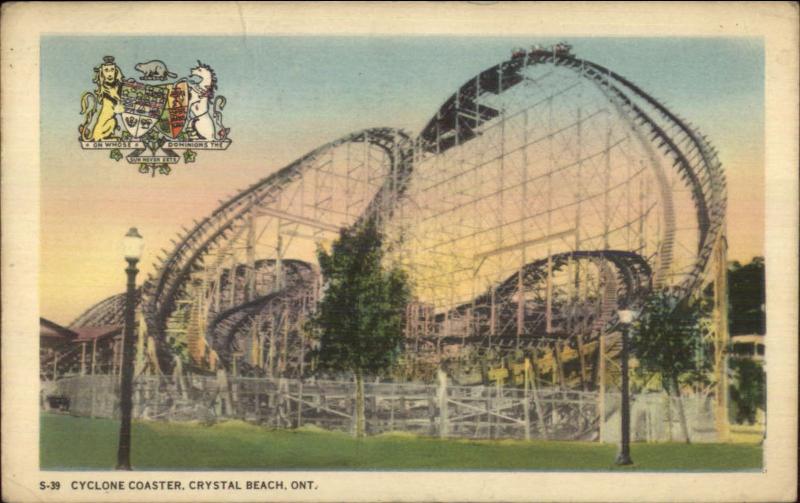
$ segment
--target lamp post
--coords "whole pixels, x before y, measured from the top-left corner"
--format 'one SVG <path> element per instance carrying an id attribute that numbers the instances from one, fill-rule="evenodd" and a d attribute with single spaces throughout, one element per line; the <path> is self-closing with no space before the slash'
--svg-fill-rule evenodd
<path id="1" fill-rule="evenodd" d="M 635 314 L 632 310 L 624 309 L 618 311 L 618 318 L 622 328 L 622 340 L 621 363 L 622 382 L 621 399 L 621 439 L 619 452 L 615 461 L 616 465 L 628 465 L 633 464 L 630 454 L 630 412 L 629 389 L 628 361 L 629 359 L 629 341 L 628 343 L 630 325 L 633 321 Z"/>
<path id="2" fill-rule="evenodd" d="M 128 264 L 126 269 L 127 277 L 127 286 L 122 355 L 122 368 L 120 390 L 120 398 L 121 420 L 118 449 L 117 470 L 130 470 L 131 423 L 134 345 L 134 333 L 135 281 L 138 270 L 136 266 L 141 256 L 143 245 L 143 239 L 135 227 L 131 227 L 123 240 L 124 257 Z"/>

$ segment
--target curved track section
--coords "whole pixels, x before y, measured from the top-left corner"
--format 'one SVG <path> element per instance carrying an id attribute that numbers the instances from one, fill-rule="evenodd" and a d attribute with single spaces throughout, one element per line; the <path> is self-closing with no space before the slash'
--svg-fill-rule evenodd
<path id="1" fill-rule="evenodd" d="M 583 251 L 562 253 L 527 264 L 521 271 L 512 275 L 467 303 L 459 305 L 447 312 L 434 315 L 435 329 L 425 336 L 441 344 L 460 344 L 517 349 L 561 342 L 575 346 L 595 340 L 608 325 L 615 323 L 617 306 L 634 304 L 652 289 L 652 272 L 646 260 L 632 252 L 608 250 L 604 251 Z M 579 267 L 588 272 L 584 287 L 591 291 L 580 299 L 571 290 L 569 271 Z M 447 323 L 459 325 L 459 330 L 448 329 Z M 471 326 L 471 332 L 463 329 Z M 580 343 L 575 336 L 580 335 Z"/>
<path id="2" fill-rule="evenodd" d="M 652 194 L 659 194 L 657 223 L 642 214 L 621 224 L 629 227 L 638 218 L 658 232 L 657 244 L 639 252 L 654 264 L 656 286 L 671 287 L 675 295 L 684 296 L 692 292 L 704 276 L 713 250 L 724 229 L 726 198 L 726 181 L 715 151 L 699 131 L 629 80 L 603 66 L 556 51 L 534 50 L 487 69 L 465 83 L 443 105 L 422 131 L 418 140 L 419 158 L 430 158 L 432 164 L 459 157 L 479 162 L 480 156 L 460 155 L 472 143 L 479 143 L 494 150 L 498 157 L 509 160 L 515 152 L 531 153 L 534 142 L 547 143 L 559 137 L 572 148 L 556 146 L 555 156 L 567 156 L 578 168 L 587 167 L 592 160 L 581 147 L 592 143 L 591 135 L 606 135 L 605 147 L 595 150 L 596 157 L 605 157 L 607 165 L 592 172 L 591 168 L 570 178 L 559 174 L 572 168 L 554 162 L 542 177 L 574 184 L 578 192 L 588 190 L 588 184 L 606 183 L 605 196 L 622 197 L 621 192 L 608 187 L 608 179 L 624 181 L 613 173 L 623 170 L 617 150 L 637 154 L 653 173 L 646 181 Z M 613 225 L 608 212 L 597 221 L 597 227 Z M 601 115 L 628 126 L 598 124 Z M 693 216 L 688 214 L 689 200 L 678 200 L 682 191 L 690 193 Z M 551 212 L 558 203 L 543 201 L 546 197 L 540 194 L 539 201 Z M 680 229 L 686 226 L 687 219 L 692 222 L 692 236 Z M 590 248 L 589 242 L 572 245 L 573 250 Z M 504 176 L 502 167 L 495 170 L 500 178 Z M 492 135 L 504 138 L 483 141 Z M 584 204 L 593 199 L 584 193 Z M 508 192 L 507 185 L 496 192 Z M 608 249 L 607 243 L 594 249 Z M 591 92 L 598 94 L 592 102 Z M 603 144 L 603 137 L 594 143 Z"/>
<path id="3" fill-rule="evenodd" d="M 360 218 L 369 211 L 378 212 L 389 205 L 401 189 L 409 168 L 406 162 L 408 136 L 400 130 L 380 128 L 356 132 L 317 148 L 284 168 L 254 184 L 220 205 L 213 213 L 180 236 L 174 249 L 163 259 L 156 276 L 145 285 L 145 312 L 150 332 L 159 334 L 165 331 L 167 320 L 176 307 L 176 299 L 183 295 L 192 273 L 203 269 L 208 262 L 208 256 L 226 243 L 239 237 L 251 217 L 259 211 L 298 226 L 309 225 L 317 238 L 323 232 L 336 232 L 339 226 L 353 224 L 349 217 Z M 325 166 L 332 152 L 345 148 L 350 153 L 349 146 L 359 143 L 379 148 L 389 160 L 380 160 L 385 172 L 378 174 L 370 172 L 369 161 L 374 152 L 363 153 L 364 158 L 347 160 L 349 172 L 325 172 Z M 355 190 L 379 188 L 370 194 L 368 207 L 360 207 L 356 214 L 353 207 L 335 208 L 332 190 L 336 176 L 353 183 Z M 290 186 L 313 184 L 316 194 L 310 203 L 317 214 L 309 215 L 307 198 L 294 206 L 299 212 L 289 213 L 280 207 Z M 364 177 L 356 180 L 352 174 L 360 170 Z M 308 181 L 309 175 L 317 179 L 313 182 Z M 337 215 L 343 210 L 345 218 Z M 361 166 L 352 166 L 357 161 Z"/>
<path id="4" fill-rule="evenodd" d="M 70 328 L 93 327 L 111 325 L 122 325 L 124 322 L 124 312 L 126 297 L 126 293 L 120 293 L 104 299 L 88 309 L 74 320 L 69 326 Z M 136 290 L 136 298 L 137 306 L 141 301 L 141 288 Z"/>
<path id="5" fill-rule="evenodd" d="M 564 351 L 580 363 L 581 384 L 590 381 L 587 357 L 599 359 L 598 336 L 614 332 L 620 306 L 637 306 L 653 288 L 664 289 L 681 298 L 691 295 L 711 279 L 725 224 L 726 182 L 714 149 L 700 132 L 628 79 L 602 66 L 561 51 L 533 50 L 487 69 L 465 82 L 438 110 L 416 139 L 414 173 L 405 197 L 387 233 L 397 242 L 393 259 L 409 272 L 415 287 L 415 303 L 409 307 L 407 333 L 415 352 L 426 353 L 418 360 L 429 367 L 461 359 L 473 349 L 505 350 L 507 355 L 541 348 L 563 363 Z M 606 338 L 606 355 L 618 351 L 616 337 Z"/>
<path id="6" fill-rule="evenodd" d="M 312 295 L 318 279 L 313 265 L 307 262 L 295 260 L 286 260 L 282 263 L 285 270 L 282 288 L 259 293 L 253 299 L 230 308 L 218 314 L 209 322 L 206 336 L 223 361 L 229 361 L 231 351 L 257 351 L 252 340 L 247 340 L 243 337 L 251 330 L 252 324 L 257 317 L 265 317 L 273 304 L 283 301 L 299 299 L 304 293 L 307 297 Z M 276 264 L 274 260 L 266 260 L 256 264 L 256 268 L 272 267 Z M 313 306 L 307 304 L 304 308 L 301 297 L 301 309 L 305 310 L 305 315 Z M 240 269 L 239 276 L 243 275 Z"/>
<path id="7" fill-rule="evenodd" d="M 175 248 L 157 266 L 157 274 L 144 285 L 143 309 L 149 332 L 161 340 L 179 337 L 189 325 L 195 327 L 190 338 L 209 340 L 211 347 L 194 342 L 189 346 L 198 348 L 194 359 L 209 358 L 208 349 L 212 349 L 225 362 L 236 349 L 236 335 L 247 331 L 258 313 L 279 299 L 289 302 L 303 302 L 296 296 L 316 285 L 316 247 L 336 237 L 340 229 L 373 217 L 382 222 L 391 217 L 394 205 L 405 189 L 411 169 L 411 140 L 404 131 L 388 128 L 373 128 L 350 134 L 316 149 L 222 203 L 219 208 L 175 240 Z M 252 354 L 248 357 L 254 361 L 261 357 Z"/>
<path id="8" fill-rule="evenodd" d="M 209 343 L 191 346 L 215 353 L 227 364 L 247 366 L 270 375 L 302 367 L 305 347 L 300 328 L 318 300 L 320 279 L 313 248 L 336 238 L 339 230 L 374 216 L 384 224 L 389 259 L 410 272 L 416 300 L 408 308 L 407 336 L 419 344 L 524 347 L 540 344 L 581 348 L 614 327 L 618 306 L 637 305 L 652 288 L 666 288 L 679 298 L 693 294 L 706 280 L 725 231 L 726 181 L 716 153 L 703 134 L 635 84 L 608 68 L 561 51 L 535 50 L 515 56 L 472 77 L 443 104 L 414 141 L 401 130 L 386 128 L 365 129 L 321 146 L 230 198 L 177 238 L 143 288 L 141 302 L 149 332 L 162 341 L 182 332 Z M 111 323 L 121 316 L 123 296 L 114 296 L 85 312 L 73 325 Z"/>

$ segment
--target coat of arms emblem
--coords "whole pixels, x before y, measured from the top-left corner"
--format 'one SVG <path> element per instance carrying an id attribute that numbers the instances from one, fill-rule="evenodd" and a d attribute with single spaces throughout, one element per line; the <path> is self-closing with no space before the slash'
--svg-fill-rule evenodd
<path id="1" fill-rule="evenodd" d="M 173 164 L 195 162 L 197 150 L 226 150 L 231 143 L 229 131 L 222 123 L 222 112 L 226 103 L 225 97 L 217 94 L 217 77 L 212 67 L 199 61 L 186 77 L 177 78 L 177 74 L 169 71 L 163 61 L 155 60 L 135 65 L 135 69 L 143 74 L 138 79 L 126 78 L 113 56 L 105 56 L 101 64 L 94 68 L 95 90 L 85 92 L 81 98 L 82 123 L 78 128 L 81 147 L 87 150 L 110 150 L 110 157 L 117 161 L 125 157 L 128 163 L 139 165 L 139 172 L 169 174 Z M 122 150 L 131 150 L 127 156 L 123 156 Z M 178 78 L 173 82 L 165 81 Z"/>

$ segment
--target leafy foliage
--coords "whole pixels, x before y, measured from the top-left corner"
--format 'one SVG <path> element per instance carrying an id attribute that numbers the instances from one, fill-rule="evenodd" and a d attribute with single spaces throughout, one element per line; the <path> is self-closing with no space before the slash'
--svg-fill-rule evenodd
<path id="1" fill-rule="evenodd" d="M 653 293 L 646 301 L 642 312 L 633 330 L 633 344 L 635 353 L 644 369 L 661 374 L 662 386 L 667 393 L 671 392 L 678 397 L 678 403 L 680 422 L 685 441 L 691 443 L 688 424 L 680 393 L 680 376 L 686 383 L 703 376 L 711 361 L 706 357 L 710 352 L 703 345 L 703 326 L 701 322 L 701 303 L 686 299 L 678 300 L 667 291 Z"/>
<path id="2" fill-rule="evenodd" d="M 643 368 L 651 372 L 656 372 L 662 374 L 662 384 L 666 391 L 678 392 L 674 388 L 681 376 L 690 380 L 702 376 L 711 364 L 709 356 L 712 352 L 704 346 L 701 319 L 701 311 L 699 305 L 686 300 L 678 301 L 666 292 L 656 292 L 646 300 L 641 314 L 634 326 L 631 334 L 633 350 Z"/>
<path id="3" fill-rule="evenodd" d="M 748 358 L 732 359 L 729 365 L 736 375 L 735 384 L 730 386 L 730 395 L 735 408 L 735 421 L 740 424 L 746 421 L 750 424 L 755 424 L 757 408 L 766 409 L 766 390 L 765 373 L 761 364 Z"/>
<path id="4" fill-rule="evenodd" d="M 312 323 L 321 344 L 315 355 L 321 370 L 376 374 L 386 370 L 396 361 L 401 348 L 404 310 L 410 296 L 407 275 L 398 268 L 385 269 L 383 265 L 382 235 L 372 219 L 363 224 L 351 229 L 342 229 L 338 239 L 334 242 L 330 254 L 323 249 L 318 249 L 318 258 L 324 282 L 323 286 L 324 294 Z"/>
<path id="5" fill-rule="evenodd" d="M 729 297 L 729 317 L 731 334 L 766 334 L 764 309 L 765 299 L 765 270 L 763 257 L 755 257 L 750 263 L 743 265 L 735 261 L 729 266 L 728 275 Z"/>

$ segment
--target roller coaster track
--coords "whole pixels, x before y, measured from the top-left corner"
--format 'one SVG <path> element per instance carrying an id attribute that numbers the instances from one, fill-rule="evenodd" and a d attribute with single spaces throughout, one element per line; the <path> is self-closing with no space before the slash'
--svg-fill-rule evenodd
<path id="1" fill-rule="evenodd" d="M 486 94 L 499 94 L 525 81 L 522 70 L 529 66 L 551 64 L 570 69 L 596 84 L 604 94 L 626 113 L 630 121 L 647 127 L 650 132 L 650 140 L 674 160 L 673 166 L 689 184 L 696 209 L 700 235 L 697 257 L 692 271 L 672 293 L 679 297 L 686 296 L 696 288 L 701 280 L 716 244 L 724 229 L 726 201 L 726 180 L 715 150 L 701 133 L 626 78 L 598 64 L 571 56 L 542 50 L 516 57 L 487 69 L 465 83 L 442 106 L 421 132 L 417 140 L 419 148 L 435 156 L 480 135 L 480 124 L 501 115 L 501 111 L 477 102 Z M 671 236 L 667 231 L 662 248 L 662 254 L 670 256 L 672 247 Z M 685 142 L 689 148 L 679 148 Z"/>
<path id="2" fill-rule="evenodd" d="M 71 328 L 113 325 L 122 325 L 124 321 L 124 312 L 126 297 L 126 293 L 120 293 L 109 297 L 97 303 L 85 311 L 70 324 Z M 137 305 L 141 300 L 141 288 L 138 288 L 135 293 Z"/>
<path id="3" fill-rule="evenodd" d="M 281 289 L 275 288 L 265 294 L 257 296 L 253 299 L 223 311 L 215 316 L 208 326 L 207 335 L 215 349 L 223 360 L 227 358 L 232 346 L 235 342 L 233 337 L 252 322 L 252 317 L 260 312 L 269 304 L 277 299 L 290 295 L 295 291 L 306 288 L 316 280 L 313 276 L 313 267 L 309 263 L 297 260 L 285 260 L 283 265 L 287 268 L 285 284 Z M 267 260 L 257 263 L 257 267 L 262 264 L 274 264 L 275 260 Z"/>
<path id="4" fill-rule="evenodd" d="M 168 317 L 174 308 L 175 299 L 186 283 L 192 271 L 200 269 L 204 254 L 216 243 L 225 239 L 235 223 L 240 222 L 255 208 L 267 201 L 273 199 L 288 185 L 301 178 L 312 161 L 334 147 L 350 142 L 367 142 L 384 150 L 392 160 L 389 176 L 370 204 L 362 219 L 390 204 L 393 193 L 402 193 L 410 170 L 409 137 L 402 131 L 389 128 L 374 128 L 353 133 L 317 148 L 275 173 L 268 176 L 224 202 L 210 216 L 195 224 L 194 228 L 185 232 L 176 243 L 175 248 L 162 260 L 155 278 L 145 284 L 143 308 L 150 333 L 159 334 L 163 332 Z"/>
<path id="5" fill-rule="evenodd" d="M 644 258 L 632 252 L 613 250 L 596 251 L 581 251 L 562 253 L 532 262 L 522 268 L 522 284 L 527 291 L 546 281 L 549 269 L 551 273 L 563 269 L 570 261 L 587 260 L 599 261 L 601 270 L 607 271 L 604 275 L 605 288 L 599 316 L 586 315 L 591 322 L 589 333 L 583 335 L 586 342 L 593 340 L 610 324 L 615 324 L 617 307 L 635 304 L 651 290 L 651 267 Z M 440 324 L 448 315 L 461 314 L 471 310 L 473 316 L 487 318 L 493 296 L 497 305 L 501 299 L 512 299 L 519 292 L 519 272 L 510 276 L 493 289 L 478 296 L 471 302 L 457 306 L 447 313 L 441 313 L 435 319 Z M 574 342 L 575 331 L 567 330 L 556 323 L 557 328 L 548 332 L 544 326 L 544 306 L 540 305 L 531 310 L 526 308 L 525 330 L 521 338 L 521 347 L 559 340 Z M 460 336 L 432 337 L 444 344 L 457 344 L 462 343 L 482 345 L 490 341 L 485 330 L 476 334 L 464 337 Z M 515 330 L 505 329 L 490 340 L 492 344 L 501 347 L 518 347 Z M 511 300 L 510 304 L 516 311 L 516 302 Z M 513 320 L 513 313 L 507 317 Z"/>
<path id="6" fill-rule="evenodd" d="M 640 134 L 647 131 L 645 140 L 668 156 L 689 189 L 695 207 L 699 238 L 696 258 L 690 271 L 672 291 L 675 296 L 684 297 L 696 290 L 702 280 L 715 247 L 724 231 L 726 199 L 726 182 L 716 151 L 699 131 L 626 78 L 600 65 L 570 55 L 544 51 L 534 51 L 491 67 L 466 82 L 440 108 L 413 142 L 405 132 L 390 128 L 368 129 L 351 134 L 317 148 L 280 170 L 266 177 L 222 203 L 212 214 L 181 234 L 157 266 L 157 273 L 145 283 L 141 293 L 143 310 L 150 334 L 162 334 L 179 297 L 183 295 L 191 274 L 201 269 L 207 253 L 230 236 L 235 226 L 261 205 L 275 199 L 286 187 L 303 177 L 311 163 L 331 149 L 349 142 L 365 142 L 379 147 L 387 153 L 391 163 L 389 174 L 357 222 L 375 215 L 388 218 L 407 187 L 415 160 L 427 156 L 436 156 L 482 135 L 482 125 L 502 116 L 502 111 L 480 102 L 485 95 L 498 95 L 525 81 L 524 68 L 547 64 L 568 69 L 595 85 Z M 603 272 L 604 284 L 603 304 L 599 312 L 588 317 L 588 333 L 577 334 L 589 341 L 615 323 L 616 306 L 638 304 L 668 268 L 674 244 L 674 210 L 670 199 L 664 205 L 666 227 L 661 238 L 659 253 L 661 262 L 654 272 L 646 259 L 631 251 L 619 250 L 584 250 L 558 254 L 531 262 L 496 286 L 493 292 L 485 292 L 471 301 L 437 315 L 439 321 L 451 315 L 463 315 L 469 308 L 480 314 L 486 310 L 490 294 L 505 299 L 508 305 L 521 283 L 530 289 L 545 279 L 548 270 L 557 271 L 571 260 L 595 261 Z M 225 352 L 265 306 L 303 286 L 305 281 L 304 263 L 298 261 L 295 281 L 288 281 L 284 288 L 264 293 L 214 315 L 208 326 L 207 333 L 216 349 Z M 530 313 L 526 312 L 524 338 L 528 342 L 574 338 L 578 329 L 546 331 L 541 326 L 542 306 L 532 306 Z M 120 321 L 124 296 L 117 295 L 97 304 L 78 318 L 72 326 Z M 487 335 L 479 331 L 469 337 L 441 337 L 439 342 L 483 345 Z M 501 332 L 492 342 L 500 345 L 516 343 L 516 336 Z M 670 190 L 657 174 L 662 196 Z"/>

